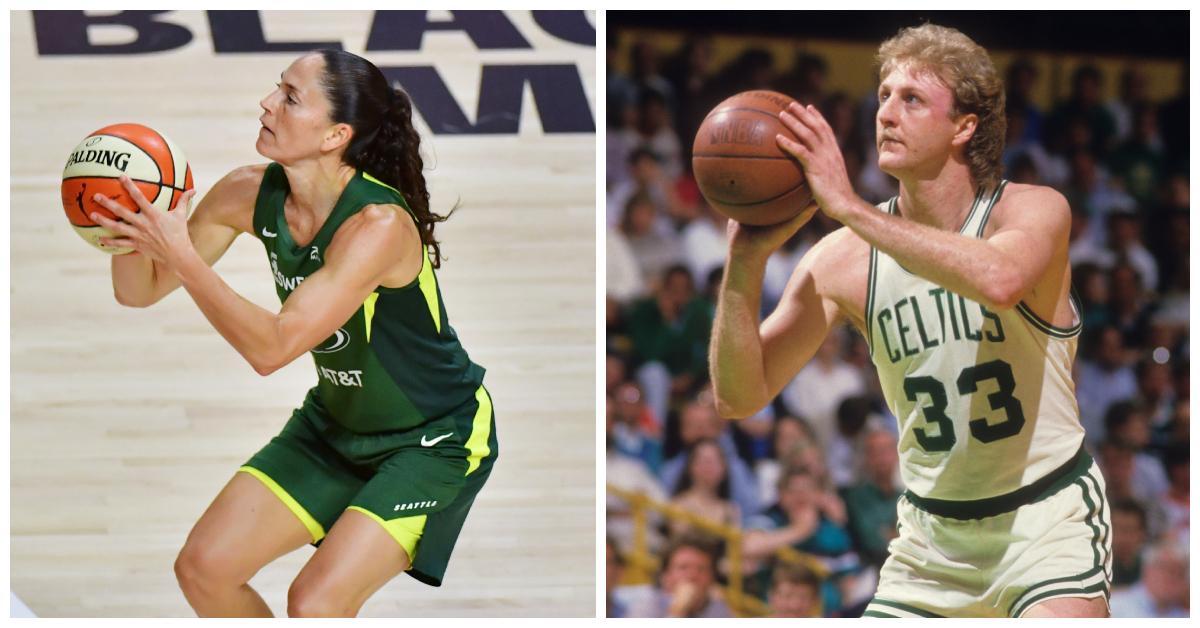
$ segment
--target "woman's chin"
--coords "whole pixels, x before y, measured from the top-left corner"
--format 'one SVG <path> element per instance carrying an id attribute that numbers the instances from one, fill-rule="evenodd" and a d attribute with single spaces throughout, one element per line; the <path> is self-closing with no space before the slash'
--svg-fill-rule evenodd
<path id="1" fill-rule="evenodd" d="M 263 157 L 268 159 L 274 161 L 272 151 L 268 148 L 267 144 L 261 136 L 260 136 L 255 145 L 256 152 Z"/>

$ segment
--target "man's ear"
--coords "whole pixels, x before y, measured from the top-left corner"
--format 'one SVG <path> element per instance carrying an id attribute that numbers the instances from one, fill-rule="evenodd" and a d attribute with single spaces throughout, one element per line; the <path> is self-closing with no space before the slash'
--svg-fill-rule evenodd
<path id="1" fill-rule="evenodd" d="M 979 119 L 976 114 L 970 113 L 959 117 L 955 134 L 952 140 L 952 144 L 956 146 L 965 146 L 973 136 L 978 127 Z"/>

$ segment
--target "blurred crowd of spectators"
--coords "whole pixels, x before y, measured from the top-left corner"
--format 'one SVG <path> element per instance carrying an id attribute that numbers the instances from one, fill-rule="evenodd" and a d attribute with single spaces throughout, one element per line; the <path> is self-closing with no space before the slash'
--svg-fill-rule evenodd
<path id="1" fill-rule="evenodd" d="M 668 55 L 642 40 L 628 48 L 628 71 L 618 71 L 616 41 L 608 45 L 606 390 L 608 482 L 745 530 L 743 567 L 748 589 L 779 616 L 857 616 L 871 596 L 895 526 L 895 503 L 900 493 L 894 417 L 887 411 L 864 339 L 849 328 L 838 328 L 778 398 L 758 415 L 734 423 L 718 418 L 709 389 L 706 353 L 725 254 L 725 219 L 708 208 L 690 176 L 690 142 L 703 117 L 718 101 L 746 89 L 774 89 L 818 106 L 838 136 L 851 178 L 862 198 L 878 203 L 896 194 L 896 183 L 877 169 L 874 135 L 875 94 L 829 93 L 825 59 L 802 51 L 787 73 L 778 71 L 771 53 L 751 48 L 723 67 L 713 67 L 713 40 L 696 36 Z M 1115 616 L 1171 616 L 1188 614 L 1189 444 L 1189 270 L 1188 95 L 1185 81 L 1176 97 L 1156 103 L 1146 96 L 1147 78 L 1135 63 L 1120 73 L 1116 99 L 1101 99 L 1106 76 L 1088 64 L 1073 71 L 1067 98 L 1044 110 L 1032 97 L 1042 80 L 1037 65 L 1019 58 L 1006 68 L 1008 134 L 1004 162 L 1008 180 L 1052 186 L 1069 198 L 1073 213 L 1071 260 L 1084 323 L 1075 368 L 1078 401 L 1089 447 L 1105 474 L 1113 525 L 1114 579 L 1111 606 Z M 634 536 L 628 503 L 609 495 L 607 513 L 610 615 L 729 615 L 716 584 L 728 576 L 729 564 L 719 544 L 678 522 L 652 518 L 648 542 L 663 564 L 655 582 L 640 589 L 617 584 Z M 765 280 L 763 314 L 773 310 L 798 259 L 820 238 L 839 226 L 820 213 L 771 259 Z M 819 557 L 825 569 L 805 569 L 772 559 L 776 549 L 786 545 Z"/>

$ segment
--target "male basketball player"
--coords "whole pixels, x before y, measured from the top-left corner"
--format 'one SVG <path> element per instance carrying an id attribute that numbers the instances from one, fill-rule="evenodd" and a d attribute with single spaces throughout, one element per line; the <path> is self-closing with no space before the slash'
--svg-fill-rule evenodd
<path id="1" fill-rule="evenodd" d="M 1111 567 L 1111 531 L 1102 478 L 1085 450 L 1070 373 L 1080 326 L 1069 292 L 1068 234 L 1071 216 L 1065 198 L 1049 188 L 1000 181 L 1005 118 L 1003 87 L 985 50 L 957 30 L 926 25 L 904 30 L 881 46 L 879 99 L 876 126 L 880 168 L 900 181 L 900 196 L 875 208 L 854 194 L 833 131 L 816 109 L 793 103 L 780 117 L 796 138 L 778 137 L 779 145 L 802 163 L 817 206 L 845 226 L 820 241 L 798 264 L 777 309 L 760 325 L 757 317 L 766 258 L 810 218 L 816 207 L 781 225 L 753 229 L 730 221 L 728 260 L 712 340 L 712 374 L 720 411 L 728 417 L 746 417 L 766 405 L 813 355 L 835 322 L 847 320 L 867 338 L 889 407 L 899 420 L 899 451 L 906 491 L 898 506 L 899 536 L 892 544 L 867 616 L 1106 616 Z"/>

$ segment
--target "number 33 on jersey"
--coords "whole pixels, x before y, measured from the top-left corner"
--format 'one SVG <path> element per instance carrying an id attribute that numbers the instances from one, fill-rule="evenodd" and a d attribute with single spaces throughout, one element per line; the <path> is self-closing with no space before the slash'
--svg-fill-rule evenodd
<path id="1" fill-rule="evenodd" d="M 899 420 L 901 466 L 906 487 L 921 497 L 949 500 L 976 500 L 1010 493 L 1051 472 L 1077 453 L 1083 439 L 1071 375 L 1080 325 L 1067 329 L 1054 327 L 1021 304 L 1008 311 L 994 311 L 909 272 L 890 256 L 871 248 L 866 317 L 868 341 L 889 408 Z M 978 197 L 960 233 L 972 237 L 981 237 L 996 195 Z M 898 214 L 895 199 L 879 208 Z"/>

